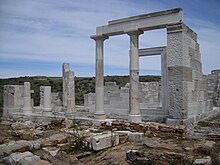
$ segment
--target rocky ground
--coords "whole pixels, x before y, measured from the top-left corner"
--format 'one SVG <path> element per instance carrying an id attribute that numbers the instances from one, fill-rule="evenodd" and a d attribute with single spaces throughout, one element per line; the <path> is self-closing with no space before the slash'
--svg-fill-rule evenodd
<path id="1" fill-rule="evenodd" d="M 31 121 L 21 122 L 16 122 L 2 121 L 0 125 L 0 164 L 13 164 L 27 165 L 31 164 L 38 165 L 48 165 L 52 164 L 57 165 L 63 164 L 67 165 L 74 164 L 82 165 L 86 164 L 109 165 L 126 165 L 130 164 L 163 165 L 186 165 L 195 164 L 199 165 L 206 164 L 211 164 L 216 165 L 220 164 L 220 115 L 210 118 L 193 125 L 191 129 L 180 126 L 167 126 L 162 124 L 152 123 L 131 123 L 123 121 L 109 120 L 101 122 L 81 121 L 73 121 L 73 125 L 71 129 L 66 129 L 63 121 L 53 121 L 49 123 L 32 123 Z"/>

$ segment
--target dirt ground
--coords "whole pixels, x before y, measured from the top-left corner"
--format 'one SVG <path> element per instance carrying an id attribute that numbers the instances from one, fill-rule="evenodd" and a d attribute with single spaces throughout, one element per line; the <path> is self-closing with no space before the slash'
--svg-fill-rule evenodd
<path id="1" fill-rule="evenodd" d="M 197 159 L 205 159 L 210 156 L 213 165 L 217 165 L 220 164 L 220 115 L 210 118 L 195 124 L 192 132 L 189 136 L 189 134 L 177 136 L 160 136 L 160 134 L 152 134 L 150 135 L 145 132 L 144 136 L 143 141 L 138 143 L 126 141 L 116 146 L 102 150 L 98 151 L 94 151 L 90 149 L 83 148 L 83 142 L 69 139 L 66 147 L 62 148 L 56 156 L 52 156 L 48 153 L 41 149 L 32 151 L 33 154 L 40 156 L 41 159 L 48 160 L 52 164 L 58 165 L 62 164 L 69 165 L 67 164 L 86 165 L 113 165 L 144 164 L 150 164 L 167 165 L 171 164 L 187 165 L 192 164 Z M 10 123 L 6 122 L 1 122 L 0 127 L 0 144 L 7 143 L 11 141 L 16 141 L 20 140 L 20 137 L 14 135 L 13 130 Z M 41 138 L 46 138 L 54 134 L 59 133 L 63 126 L 58 124 L 43 129 L 44 132 Z M 138 152 L 137 158 L 133 159 L 133 161 L 126 157 L 126 153 L 130 150 Z M 79 127 L 78 130 L 87 129 L 85 126 Z M 4 164 L 1 159 L 0 164 Z"/>

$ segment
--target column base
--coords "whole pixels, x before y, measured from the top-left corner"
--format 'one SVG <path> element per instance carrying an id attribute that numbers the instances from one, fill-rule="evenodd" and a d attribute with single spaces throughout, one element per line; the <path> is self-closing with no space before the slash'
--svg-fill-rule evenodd
<path id="1" fill-rule="evenodd" d="M 32 114 L 32 107 L 24 107 L 23 109 L 23 113 L 26 114 Z"/>
<path id="2" fill-rule="evenodd" d="M 106 119 L 105 113 L 94 113 L 94 118 L 100 120 Z"/>
<path id="3" fill-rule="evenodd" d="M 65 118 L 65 122 L 66 128 L 70 128 L 72 126 L 73 122 L 73 121 L 67 118 Z"/>
<path id="4" fill-rule="evenodd" d="M 181 119 L 175 119 L 167 118 L 166 120 L 166 124 L 169 125 L 183 125 L 183 120 Z"/>
<path id="5" fill-rule="evenodd" d="M 141 122 L 142 121 L 141 116 L 140 114 L 134 115 L 135 114 L 130 114 L 129 117 L 129 121 L 132 122 Z"/>
<path id="6" fill-rule="evenodd" d="M 53 115 L 52 111 L 46 110 L 48 111 L 43 111 L 43 116 L 53 116 Z"/>

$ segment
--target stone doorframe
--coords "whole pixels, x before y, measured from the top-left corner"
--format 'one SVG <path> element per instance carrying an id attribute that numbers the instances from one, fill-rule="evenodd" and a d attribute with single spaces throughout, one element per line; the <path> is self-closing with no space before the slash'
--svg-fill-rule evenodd
<path id="1" fill-rule="evenodd" d="M 162 91 L 162 110 L 164 114 L 164 115 L 168 115 L 168 83 L 167 63 L 166 50 L 166 46 L 162 46 L 164 47 L 157 47 L 149 48 L 139 49 L 138 54 L 139 52 L 139 57 L 150 56 L 160 55 L 161 57 L 161 73 Z"/>
<path id="2" fill-rule="evenodd" d="M 104 104 L 104 68 L 103 57 L 104 55 L 103 50 L 104 40 L 108 39 L 111 36 L 126 34 L 130 36 L 130 88 L 129 111 L 129 117 L 130 121 L 135 122 L 140 122 L 141 120 L 139 100 L 139 35 L 143 34 L 144 31 L 165 28 L 169 25 L 181 24 L 183 19 L 183 13 L 181 8 L 174 9 L 152 13 L 135 16 L 116 20 L 110 21 L 109 20 L 108 25 L 101 26 L 96 28 L 96 35 L 90 37 L 95 40 L 96 44 L 96 85 L 95 87 L 96 91 L 95 114 L 94 114 L 96 119 L 105 119 Z M 167 101 L 165 101 L 164 104 L 167 105 Z M 166 56 L 161 55 L 162 58 Z"/>

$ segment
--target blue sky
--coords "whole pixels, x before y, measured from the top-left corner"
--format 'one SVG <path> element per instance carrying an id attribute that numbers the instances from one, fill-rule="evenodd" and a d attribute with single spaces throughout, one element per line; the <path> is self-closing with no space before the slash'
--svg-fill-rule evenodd
<path id="1" fill-rule="evenodd" d="M 89 37 L 95 34 L 95 27 L 105 25 L 110 20 L 152 12 L 180 7 L 184 10 L 184 22 L 198 34 L 198 40 L 200 44 L 200 49 L 202 57 L 203 67 L 204 74 L 208 74 L 213 69 L 220 68 L 220 0 L 122 0 L 28 0 L 0 0 L 0 78 L 43 75 L 48 76 L 61 76 L 61 66 L 63 62 L 67 62 L 71 64 L 71 68 L 75 71 L 76 76 L 95 76 L 95 42 Z M 113 37 L 105 41 L 105 75 L 127 75 L 129 72 L 129 37 L 125 35 Z M 144 33 L 140 38 L 140 48 L 166 45 L 166 29 L 150 31 Z M 140 59 L 140 74 L 160 74 L 160 56 L 154 57 L 145 57 Z"/>

